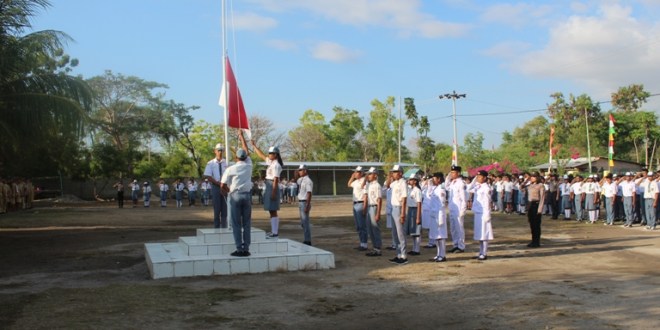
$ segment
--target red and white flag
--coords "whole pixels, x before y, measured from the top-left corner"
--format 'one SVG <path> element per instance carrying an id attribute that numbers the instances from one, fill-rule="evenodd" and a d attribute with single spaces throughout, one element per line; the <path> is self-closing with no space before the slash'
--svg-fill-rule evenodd
<path id="1" fill-rule="evenodd" d="M 243 131 L 247 134 L 246 138 L 250 140 L 250 131 L 249 124 L 241 94 L 228 57 L 226 60 L 226 71 L 219 102 L 219 105 L 227 110 L 228 121 L 227 126 L 230 127 L 243 129 Z"/>

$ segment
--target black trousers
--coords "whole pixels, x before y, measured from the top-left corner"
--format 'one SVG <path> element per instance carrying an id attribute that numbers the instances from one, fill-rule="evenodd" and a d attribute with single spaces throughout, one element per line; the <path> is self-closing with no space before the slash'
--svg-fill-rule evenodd
<path id="1" fill-rule="evenodd" d="M 532 239 L 531 243 L 535 245 L 540 245 L 541 229 L 542 213 L 538 212 L 539 205 L 539 201 L 530 201 L 528 207 L 528 221 L 530 225 L 531 235 Z"/>
<path id="2" fill-rule="evenodd" d="M 550 192 L 549 194 L 550 206 L 551 218 L 553 219 L 557 219 L 559 214 L 559 201 L 556 200 L 558 192 L 556 191 L 554 192 Z"/>
<path id="3" fill-rule="evenodd" d="M 117 198 L 118 206 L 119 208 L 123 208 L 124 200 L 124 192 L 122 191 L 118 191 L 117 194 Z"/>

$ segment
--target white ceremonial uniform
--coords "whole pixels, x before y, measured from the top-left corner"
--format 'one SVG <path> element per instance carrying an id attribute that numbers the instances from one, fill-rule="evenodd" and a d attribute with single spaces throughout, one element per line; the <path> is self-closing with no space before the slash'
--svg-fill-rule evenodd
<path id="1" fill-rule="evenodd" d="M 448 238 L 447 223 L 447 216 L 445 208 L 446 192 L 442 184 L 434 186 L 429 196 L 430 201 L 431 223 L 429 229 L 429 238 L 435 240 Z"/>
<path id="2" fill-rule="evenodd" d="M 472 210 L 474 214 L 474 240 L 480 241 L 493 239 L 493 233 L 491 221 L 491 212 L 490 208 L 491 202 L 491 190 L 487 183 L 475 183 L 471 191 L 473 193 L 474 199 L 472 206 Z"/>
<path id="3" fill-rule="evenodd" d="M 446 185 L 449 193 L 449 206 L 450 228 L 453 243 L 454 247 L 464 250 L 465 246 L 464 219 L 465 212 L 467 208 L 466 197 L 466 186 L 463 178 L 459 177 L 454 180 L 449 179 Z"/>

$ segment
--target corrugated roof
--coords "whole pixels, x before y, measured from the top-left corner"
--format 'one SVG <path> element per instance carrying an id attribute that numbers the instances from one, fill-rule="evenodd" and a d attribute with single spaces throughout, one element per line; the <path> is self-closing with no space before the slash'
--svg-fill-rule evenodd
<path id="1" fill-rule="evenodd" d="M 354 168 L 358 166 L 362 166 L 365 171 L 370 167 L 374 167 L 381 168 L 386 165 L 393 165 L 393 163 L 375 162 L 311 162 L 289 161 L 284 161 L 284 167 L 297 167 L 302 164 L 306 164 L 309 169 L 317 168 L 330 169 L 350 169 Z M 404 167 L 408 167 L 417 166 L 416 164 L 406 163 L 399 164 Z M 266 166 L 266 162 L 259 162 L 258 164 L 262 166 Z"/>

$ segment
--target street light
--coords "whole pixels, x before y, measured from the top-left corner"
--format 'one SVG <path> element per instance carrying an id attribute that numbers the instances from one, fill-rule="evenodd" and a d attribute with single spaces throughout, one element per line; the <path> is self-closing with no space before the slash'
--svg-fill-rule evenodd
<path id="1" fill-rule="evenodd" d="M 452 99 L 453 107 L 453 123 L 454 137 L 453 150 L 452 165 L 457 166 L 458 162 L 457 156 L 458 152 L 457 148 L 458 142 L 457 138 L 456 117 L 456 99 L 465 98 L 467 94 L 458 94 L 454 91 L 451 93 L 444 94 L 439 96 L 439 99 Z"/>

